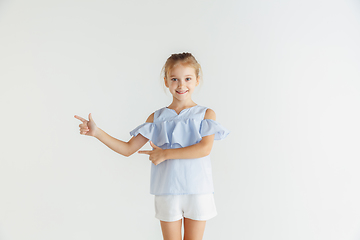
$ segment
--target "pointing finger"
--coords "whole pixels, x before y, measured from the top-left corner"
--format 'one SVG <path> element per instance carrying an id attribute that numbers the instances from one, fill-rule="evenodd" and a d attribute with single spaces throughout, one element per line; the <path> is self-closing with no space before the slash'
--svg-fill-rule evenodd
<path id="1" fill-rule="evenodd" d="M 138 153 L 142 154 L 146 154 L 150 155 L 152 152 L 153 151 L 138 151 Z"/>
<path id="2" fill-rule="evenodd" d="M 82 122 L 86 122 L 87 120 L 79 116 L 75 115 L 74 117 L 82 121 Z"/>

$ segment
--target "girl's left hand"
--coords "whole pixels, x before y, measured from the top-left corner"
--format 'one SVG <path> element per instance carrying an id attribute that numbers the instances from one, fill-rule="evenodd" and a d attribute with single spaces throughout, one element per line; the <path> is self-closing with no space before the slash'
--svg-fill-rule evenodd
<path id="1" fill-rule="evenodd" d="M 150 145 L 154 148 L 152 151 L 138 151 L 138 153 L 143 154 L 148 154 L 149 156 L 149 160 L 153 162 L 156 166 L 157 165 L 162 162 L 166 160 L 165 154 L 165 150 L 164 150 L 161 148 L 152 143 L 152 141 L 150 141 Z"/>

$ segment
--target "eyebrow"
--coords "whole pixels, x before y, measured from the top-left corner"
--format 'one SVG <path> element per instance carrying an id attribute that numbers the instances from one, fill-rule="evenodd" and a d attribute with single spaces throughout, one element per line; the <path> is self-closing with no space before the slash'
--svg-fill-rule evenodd
<path id="1" fill-rule="evenodd" d="M 185 75 L 185 77 L 190 76 L 194 76 L 192 75 Z M 175 75 L 171 75 L 170 77 L 175 77 Z"/>

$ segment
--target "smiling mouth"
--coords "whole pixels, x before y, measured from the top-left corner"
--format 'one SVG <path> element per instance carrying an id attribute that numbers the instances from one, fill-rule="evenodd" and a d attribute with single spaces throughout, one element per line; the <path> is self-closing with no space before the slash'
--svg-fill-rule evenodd
<path id="1" fill-rule="evenodd" d="M 184 94 L 188 92 L 188 90 L 184 91 L 180 92 L 181 91 L 175 91 L 179 94 Z"/>

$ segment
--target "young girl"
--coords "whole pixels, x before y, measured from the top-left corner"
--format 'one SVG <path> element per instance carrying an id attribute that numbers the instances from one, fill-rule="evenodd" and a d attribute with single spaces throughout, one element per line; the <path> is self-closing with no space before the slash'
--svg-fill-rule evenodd
<path id="1" fill-rule="evenodd" d="M 206 221 L 217 215 L 214 198 L 211 164 L 209 155 L 211 151 L 214 139 L 219 140 L 225 138 L 229 132 L 217 122 L 215 112 L 209 108 L 198 105 L 191 98 L 193 92 L 200 81 L 201 66 L 191 53 L 171 54 L 167 60 L 162 70 L 164 77 L 164 84 L 169 90 L 173 97 L 173 101 L 168 107 L 164 107 L 153 112 L 145 122 L 129 133 L 133 136 L 128 142 L 115 139 L 97 127 L 90 113 L 88 121 L 76 115 L 74 117 L 82 121 L 80 125 L 80 134 L 94 136 L 114 151 L 125 156 L 129 156 L 136 152 L 149 155 L 151 163 L 151 172 L 150 193 L 155 195 L 155 215 L 160 221 L 164 240 L 181 239 L 182 218 L 184 218 L 184 239 L 201 240 L 204 232 Z M 150 140 L 153 151 L 137 151 Z"/>

